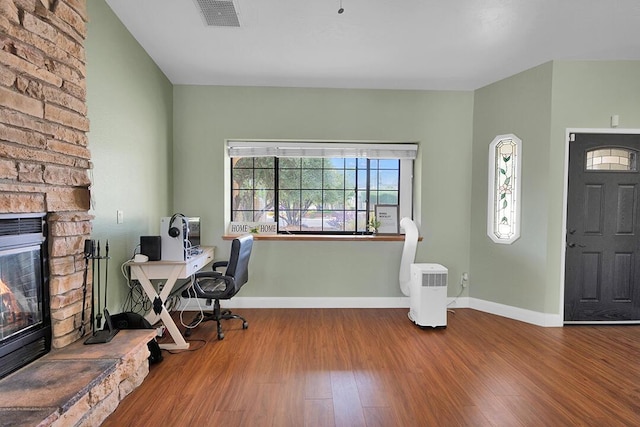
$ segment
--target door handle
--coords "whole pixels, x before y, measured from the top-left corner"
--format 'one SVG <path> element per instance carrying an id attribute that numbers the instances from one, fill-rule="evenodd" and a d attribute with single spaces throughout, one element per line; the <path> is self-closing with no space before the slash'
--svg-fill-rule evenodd
<path id="1" fill-rule="evenodd" d="M 571 243 L 567 243 L 567 247 L 571 248 L 575 248 L 577 246 L 582 248 L 586 247 L 586 245 Z"/>

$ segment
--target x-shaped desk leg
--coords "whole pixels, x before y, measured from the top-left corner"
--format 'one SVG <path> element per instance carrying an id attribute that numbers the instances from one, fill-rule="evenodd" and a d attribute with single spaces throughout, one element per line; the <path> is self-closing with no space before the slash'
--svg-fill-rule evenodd
<path id="1" fill-rule="evenodd" d="M 175 343 L 163 343 L 159 344 L 160 348 L 171 350 L 180 350 L 189 348 L 189 344 L 185 340 L 177 326 L 171 317 L 165 306 L 165 302 L 174 287 L 183 266 L 175 266 L 167 278 L 164 286 L 159 295 L 141 267 L 132 264 L 131 268 L 133 274 L 141 284 L 145 292 L 150 299 L 153 305 L 152 310 L 144 317 L 152 325 L 161 319 Z"/>

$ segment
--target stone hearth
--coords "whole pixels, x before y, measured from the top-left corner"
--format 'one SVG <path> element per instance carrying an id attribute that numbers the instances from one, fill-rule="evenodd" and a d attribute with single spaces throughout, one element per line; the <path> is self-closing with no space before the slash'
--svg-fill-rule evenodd
<path id="1" fill-rule="evenodd" d="M 25 427 L 40 426 L 38 427 L 99 426 L 115 409 L 121 400 L 142 383 L 149 370 L 147 343 L 156 335 L 154 330 L 121 330 L 108 344 L 85 345 L 79 341 L 60 350 L 55 350 L 27 366 L 0 380 L 0 426 Z"/>

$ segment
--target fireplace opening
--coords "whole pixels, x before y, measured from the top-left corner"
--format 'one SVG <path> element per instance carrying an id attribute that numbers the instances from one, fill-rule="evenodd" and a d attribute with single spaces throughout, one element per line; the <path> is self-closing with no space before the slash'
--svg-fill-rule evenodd
<path id="1" fill-rule="evenodd" d="M 46 214 L 0 214 L 0 379 L 49 352 L 51 347 L 51 325 L 49 301 Z"/>

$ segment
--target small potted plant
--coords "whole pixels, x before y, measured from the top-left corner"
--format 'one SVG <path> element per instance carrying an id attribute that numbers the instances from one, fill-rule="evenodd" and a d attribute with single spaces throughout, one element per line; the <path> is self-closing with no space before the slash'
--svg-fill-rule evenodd
<path id="1" fill-rule="evenodd" d="M 375 216 L 371 216 L 369 220 L 368 227 L 370 232 L 375 235 L 377 233 L 381 223 Z"/>

